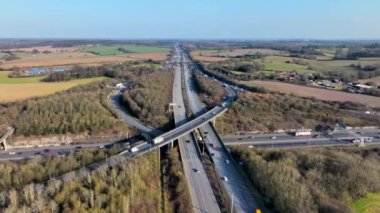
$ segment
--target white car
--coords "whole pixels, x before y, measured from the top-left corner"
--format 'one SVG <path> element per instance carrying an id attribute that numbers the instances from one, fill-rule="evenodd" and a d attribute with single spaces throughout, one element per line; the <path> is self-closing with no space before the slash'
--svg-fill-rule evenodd
<path id="1" fill-rule="evenodd" d="M 230 161 L 227 159 L 225 160 L 226 164 L 230 164 Z"/>
<path id="2" fill-rule="evenodd" d="M 224 175 L 221 179 L 226 182 L 228 182 L 228 178 L 225 176 Z"/>
<path id="3" fill-rule="evenodd" d="M 17 153 L 15 152 L 9 152 L 9 155 L 13 155 Z"/>
<path id="4" fill-rule="evenodd" d="M 276 136 L 272 136 L 271 139 L 276 139 Z"/>

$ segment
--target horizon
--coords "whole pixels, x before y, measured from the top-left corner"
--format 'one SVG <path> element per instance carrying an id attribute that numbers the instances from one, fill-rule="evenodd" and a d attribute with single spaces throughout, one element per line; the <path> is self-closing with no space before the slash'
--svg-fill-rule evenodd
<path id="1" fill-rule="evenodd" d="M 89 4 L 83 1 L 57 1 L 39 0 L 31 2 L 24 0 L 14 0 L 16 1 L 2 3 L 0 25 L 3 29 L 0 33 L 0 38 L 7 39 L 80 39 L 139 40 L 380 40 L 380 29 L 373 27 L 380 22 L 380 15 L 376 11 L 380 6 L 380 2 L 365 0 L 365 4 L 352 0 L 337 0 L 333 1 L 323 0 L 316 2 L 305 2 L 301 0 L 295 0 L 284 2 L 269 1 L 263 2 L 255 2 L 244 0 L 233 2 L 210 0 L 205 2 L 151 1 L 145 0 L 137 2 L 116 0 L 108 2 L 94 1 Z"/>

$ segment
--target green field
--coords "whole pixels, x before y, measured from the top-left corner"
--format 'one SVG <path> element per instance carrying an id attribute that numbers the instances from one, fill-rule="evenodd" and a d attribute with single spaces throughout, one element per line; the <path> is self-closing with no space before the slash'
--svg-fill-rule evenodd
<path id="1" fill-rule="evenodd" d="M 90 47 L 82 49 L 83 52 L 90 52 L 99 55 L 103 56 L 110 55 L 117 55 L 124 54 L 127 52 L 120 51 L 119 48 L 123 48 L 127 50 L 128 52 L 133 53 L 149 53 L 162 52 L 166 52 L 170 51 L 170 48 L 164 47 L 151 46 L 143 45 L 110 45 L 108 46 L 104 45 L 100 45 L 102 46 Z"/>
<path id="2" fill-rule="evenodd" d="M 305 71 L 309 72 L 311 71 L 307 69 L 307 66 L 295 64 L 281 63 L 265 63 L 265 69 L 269 71 L 283 71 L 287 72 L 296 71 L 300 72 Z"/>
<path id="3" fill-rule="evenodd" d="M 357 212 L 360 213 L 375 213 L 380 212 L 380 192 L 376 193 L 370 193 L 365 197 L 355 201 L 352 205 L 351 207 Z"/>
<path id="4" fill-rule="evenodd" d="M 40 82 L 40 80 L 44 77 L 38 76 L 40 77 L 32 77 L 14 78 L 9 78 L 6 76 L 1 76 L 0 74 L 0 84 L 17 84 L 32 83 L 36 83 Z"/>

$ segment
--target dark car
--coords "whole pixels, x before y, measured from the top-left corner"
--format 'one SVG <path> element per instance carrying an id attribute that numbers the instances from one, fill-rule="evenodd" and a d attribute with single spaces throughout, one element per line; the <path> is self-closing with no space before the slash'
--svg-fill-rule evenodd
<path id="1" fill-rule="evenodd" d="M 76 150 L 81 149 L 82 149 L 82 146 L 76 146 L 75 148 Z"/>
<path id="2" fill-rule="evenodd" d="M 50 149 L 44 149 L 44 153 L 50 153 Z"/>

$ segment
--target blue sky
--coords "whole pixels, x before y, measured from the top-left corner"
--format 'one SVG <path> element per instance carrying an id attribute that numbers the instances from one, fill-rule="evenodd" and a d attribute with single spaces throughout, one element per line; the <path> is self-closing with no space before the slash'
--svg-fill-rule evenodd
<path id="1" fill-rule="evenodd" d="M 99 38 L 132 39 L 168 38 L 201 39 L 294 39 L 300 38 L 309 39 L 380 39 L 380 0 L 375 0 L 30 0 L 0 0 L 0 38 Z"/>

